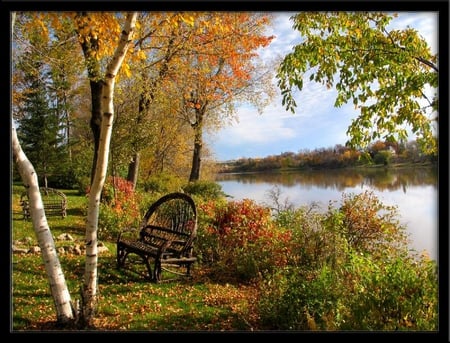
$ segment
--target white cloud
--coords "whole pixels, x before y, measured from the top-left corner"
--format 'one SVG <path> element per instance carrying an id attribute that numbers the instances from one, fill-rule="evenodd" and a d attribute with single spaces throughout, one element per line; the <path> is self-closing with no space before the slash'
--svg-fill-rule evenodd
<path id="1" fill-rule="evenodd" d="M 268 47 L 262 48 L 257 52 L 261 59 L 268 61 L 272 61 L 281 60 L 286 54 L 290 52 L 294 46 L 300 42 L 301 38 L 300 34 L 292 29 L 292 22 L 289 18 L 296 13 L 294 12 L 274 12 L 271 25 L 266 28 L 265 35 L 274 37 Z"/>
<path id="2" fill-rule="evenodd" d="M 239 121 L 238 123 L 222 130 L 220 136 L 224 137 L 229 144 L 234 145 L 260 143 L 269 143 L 277 141 L 281 139 L 291 138 L 295 136 L 295 132 L 292 128 L 285 126 L 284 119 L 275 112 L 264 112 L 262 115 L 258 114 L 257 110 L 250 107 L 245 107 L 240 109 L 238 113 Z"/>

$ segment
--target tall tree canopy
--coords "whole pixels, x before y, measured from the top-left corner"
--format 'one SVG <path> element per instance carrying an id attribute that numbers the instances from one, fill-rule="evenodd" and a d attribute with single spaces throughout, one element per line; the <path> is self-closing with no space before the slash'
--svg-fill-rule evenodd
<path id="1" fill-rule="evenodd" d="M 338 107 L 351 101 L 360 112 L 357 118 L 353 120 L 347 132 L 350 138 L 348 143 L 353 147 L 367 147 L 369 143 L 379 138 L 391 141 L 405 140 L 409 129 L 415 134 L 424 151 L 428 153 L 437 153 L 436 133 L 438 118 L 438 98 L 437 94 L 438 80 L 438 55 L 433 55 L 425 39 L 413 28 L 388 30 L 388 25 L 397 14 L 368 12 L 305 12 L 292 16 L 293 28 L 299 32 L 303 39 L 282 61 L 277 73 L 278 85 L 282 92 L 284 106 L 293 113 L 297 105 L 293 93 L 295 89 L 302 90 L 305 77 L 312 81 L 323 83 L 329 88 L 334 87 L 338 90 L 334 106 Z"/>
<path id="2" fill-rule="evenodd" d="M 172 80 L 181 100 L 179 114 L 192 128 L 194 132 L 194 143 L 192 165 L 189 181 L 197 181 L 200 177 L 200 171 L 204 129 L 221 127 L 226 120 L 233 118 L 235 104 L 241 102 L 249 102 L 261 108 L 271 100 L 272 94 L 268 70 L 258 59 L 257 49 L 267 47 L 274 37 L 265 35 L 264 30 L 270 22 L 270 16 L 263 13 L 254 13 L 238 12 L 225 14 L 219 13 L 201 13 L 192 17 L 194 21 L 192 46 L 179 59 L 180 63 L 177 74 L 172 75 Z"/>

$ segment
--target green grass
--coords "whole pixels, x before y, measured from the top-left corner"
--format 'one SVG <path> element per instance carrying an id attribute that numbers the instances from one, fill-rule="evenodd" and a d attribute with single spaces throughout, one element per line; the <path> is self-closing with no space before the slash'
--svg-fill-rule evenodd
<path id="1" fill-rule="evenodd" d="M 251 289 L 247 287 L 214 283 L 196 274 L 192 280 L 182 280 L 158 284 L 148 283 L 138 271 L 144 272 L 143 266 L 134 266 L 133 270 L 117 270 L 115 266 L 115 256 L 110 252 L 99 257 L 99 305 L 95 323 L 97 330 L 155 330 L 159 331 L 172 330 L 250 330 L 249 321 L 252 314 L 248 312 L 249 302 L 252 298 Z M 55 320 L 55 313 L 45 273 L 39 255 L 13 256 L 13 330 L 33 330 L 51 327 Z M 84 256 L 61 256 L 61 262 L 72 297 L 76 296 L 82 280 Z"/>
<path id="2" fill-rule="evenodd" d="M 115 242 L 103 242 L 109 251 L 100 253 L 98 263 L 98 311 L 95 321 L 96 330 L 113 330 L 198 331 L 245 330 L 256 329 L 255 316 L 252 312 L 252 301 L 257 291 L 249 286 L 212 282 L 198 266 L 194 266 L 192 279 L 186 280 L 170 281 L 159 284 L 150 283 L 144 278 L 146 271 L 144 265 L 139 263 L 127 263 L 127 268 L 118 270 L 116 266 L 116 253 Z M 53 329 L 56 319 L 56 313 L 42 259 L 40 253 L 12 254 L 12 331 Z M 87 199 L 76 191 L 63 190 L 68 200 L 67 218 L 50 215 L 47 219 L 57 248 L 78 244 L 82 245 L 84 236 Z M 22 186 L 14 184 L 12 198 L 13 213 L 12 220 L 12 239 L 19 247 L 27 249 L 38 245 L 31 221 L 23 219 L 19 202 Z M 79 299 L 79 291 L 82 284 L 84 268 L 84 255 L 59 254 L 60 263 L 73 301 Z M 67 233 L 73 237 L 74 241 L 63 241 L 56 239 L 59 235 Z"/>

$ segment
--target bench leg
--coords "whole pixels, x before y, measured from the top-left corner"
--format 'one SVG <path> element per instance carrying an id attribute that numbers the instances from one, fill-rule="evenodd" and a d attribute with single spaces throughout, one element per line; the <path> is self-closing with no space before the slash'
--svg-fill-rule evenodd
<path id="1" fill-rule="evenodd" d="M 191 274 L 192 264 L 196 261 L 172 261 L 168 263 L 163 260 L 159 267 L 159 274 L 160 275 L 156 274 L 158 278 L 157 281 L 158 282 L 162 281 L 162 272 L 168 273 L 170 274 L 177 275 L 183 278 L 191 278 Z M 174 280 L 180 279 L 176 277 L 173 277 L 163 281 Z"/>
<path id="2" fill-rule="evenodd" d="M 152 270 L 147 256 L 143 255 L 141 255 L 142 258 L 147 269 L 148 275 L 149 280 L 152 281 L 154 277 L 152 273 Z"/>
<path id="3" fill-rule="evenodd" d="M 28 220 L 30 218 L 30 214 L 28 210 L 25 210 L 23 214 L 23 218 L 24 220 Z"/>
<path id="4" fill-rule="evenodd" d="M 142 258 L 143 261 L 146 267 L 148 275 L 148 279 L 152 281 L 155 280 L 156 274 L 157 276 L 156 272 L 152 273 L 152 269 L 149 262 L 149 258 L 148 256 L 144 254 L 140 254 L 132 251 L 128 251 L 125 247 L 119 244 L 117 247 L 117 256 L 116 254 L 117 262 L 117 268 L 119 269 L 125 265 L 126 258 L 127 258 L 130 253 L 135 253 Z"/>
<path id="5" fill-rule="evenodd" d="M 23 214 L 23 218 L 24 220 L 28 220 L 30 216 L 29 206 L 28 202 L 23 202 L 22 205 Z"/>
<path id="6" fill-rule="evenodd" d="M 128 255 L 122 247 L 118 246 L 117 249 L 117 268 L 119 268 L 123 267 L 127 256 Z"/>
<path id="7" fill-rule="evenodd" d="M 162 268 L 161 264 L 161 260 L 159 259 L 155 259 L 155 264 L 154 269 L 153 280 L 155 283 L 159 283 L 161 280 Z"/>

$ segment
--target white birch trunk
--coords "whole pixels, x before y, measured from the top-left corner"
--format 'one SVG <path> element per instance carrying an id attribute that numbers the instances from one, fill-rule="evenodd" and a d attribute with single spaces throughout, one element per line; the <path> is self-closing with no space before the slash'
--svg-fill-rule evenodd
<path id="1" fill-rule="evenodd" d="M 13 121 L 12 122 L 12 150 L 14 162 L 16 163 L 23 182 L 27 190 L 29 198 L 30 214 L 34 230 L 37 238 L 45 268 L 56 310 L 57 321 L 60 323 L 68 323 L 74 319 L 74 313 L 72 309 L 71 298 L 59 260 L 53 238 L 47 221 L 39 188 L 37 175 L 33 166 L 26 156 L 21 147 Z M 15 19 L 15 12 L 12 12 L 12 19 L 11 32 L 13 32 Z"/>
<path id="2" fill-rule="evenodd" d="M 93 317 L 97 304 L 97 266 L 98 260 L 97 237 L 99 209 L 101 194 L 106 177 L 108 163 L 110 144 L 114 115 L 113 97 L 114 93 L 115 79 L 126 55 L 133 32 L 137 15 L 137 13 L 128 14 L 122 35 L 113 57 L 107 67 L 102 94 L 102 119 L 97 162 L 94 176 L 89 195 L 89 199 L 85 240 L 86 246 L 86 256 L 84 282 L 84 287 L 82 293 L 82 304 L 83 318 L 88 325 Z"/>
<path id="3" fill-rule="evenodd" d="M 49 283 L 51 292 L 56 310 L 57 320 L 60 323 L 67 323 L 74 319 L 74 314 L 72 310 L 71 298 L 59 260 L 52 235 L 47 221 L 39 188 L 37 176 L 33 166 L 26 156 L 22 149 L 18 140 L 16 130 L 12 122 L 12 147 L 14 160 L 17 165 L 23 182 L 28 191 L 30 211 L 33 227 L 37 238 Z"/>

